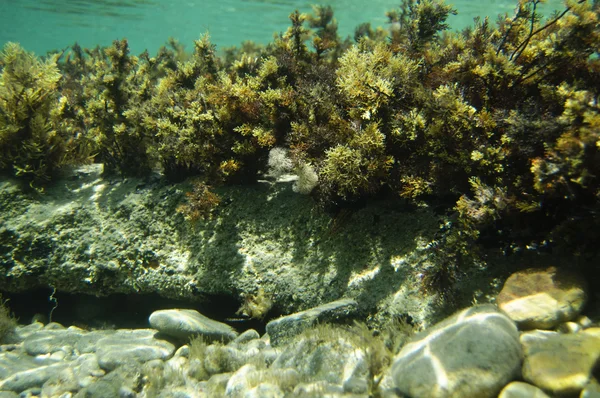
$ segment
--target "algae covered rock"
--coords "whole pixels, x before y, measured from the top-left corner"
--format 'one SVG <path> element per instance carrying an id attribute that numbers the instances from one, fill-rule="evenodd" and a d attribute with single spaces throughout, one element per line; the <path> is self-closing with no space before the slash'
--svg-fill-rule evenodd
<path id="1" fill-rule="evenodd" d="M 520 329 L 549 329 L 563 322 L 573 320 L 581 311 L 587 300 L 588 292 L 586 281 L 574 271 L 570 271 L 563 268 L 551 267 L 543 269 L 528 269 L 514 273 L 507 279 L 502 290 L 497 298 L 498 305 L 504 311 L 517 323 Z"/>
<path id="2" fill-rule="evenodd" d="M 357 307 L 357 302 L 352 299 L 342 299 L 328 303 L 300 312 L 281 317 L 271 321 L 266 325 L 266 330 L 270 337 L 272 343 L 275 347 L 281 341 L 297 335 L 321 322 L 329 322 L 342 321 L 350 318 L 356 313 Z"/>
<path id="3" fill-rule="evenodd" d="M 525 355 L 523 366 L 523 379 L 553 394 L 560 395 L 577 394 L 587 386 L 593 379 L 593 371 L 600 358 L 600 328 L 590 328 L 578 333 L 570 334 L 563 334 L 546 331 L 534 331 L 522 334 L 521 339 Z"/>

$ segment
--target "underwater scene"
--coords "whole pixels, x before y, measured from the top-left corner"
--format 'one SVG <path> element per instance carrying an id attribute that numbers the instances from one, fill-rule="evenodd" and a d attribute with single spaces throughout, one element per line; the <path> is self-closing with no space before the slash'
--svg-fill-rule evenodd
<path id="1" fill-rule="evenodd" d="M 600 0 L 400 0 L 396 1 L 200 0 L 0 0 L 0 279 L 0 397 L 434 397 L 600 397 L 600 279 Z"/>

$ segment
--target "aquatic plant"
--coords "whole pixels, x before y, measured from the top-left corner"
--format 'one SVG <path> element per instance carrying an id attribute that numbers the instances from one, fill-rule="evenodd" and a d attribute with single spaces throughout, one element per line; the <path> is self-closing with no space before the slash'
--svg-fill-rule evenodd
<path id="1" fill-rule="evenodd" d="M 90 141 L 90 145 L 95 154 L 95 161 L 104 163 L 105 172 L 112 173 L 116 172 L 126 175 L 144 175 L 152 168 L 151 157 L 149 153 L 150 139 L 142 127 L 142 109 L 152 95 L 155 83 L 152 78 L 152 69 L 158 69 L 157 63 L 146 55 L 141 58 L 130 55 L 127 40 L 115 40 L 112 46 L 103 49 L 97 48 L 83 52 L 74 46 L 73 58 L 66 58 L 62 66 L 68 77 L 65 86 L 66 102 L 70 109 L 70 113 L 65 113 L 64 124 L 81 129 L 80 133 Z"/>
<path id="2" fill-rule="evenodd" d="M 263 288 L 258 288 L 256 293 L 245 296 L 241 305 L 236 314 L 237 315 L 252 319 L 256 319 L 263 320 L 274 304 L 272 298 Z"/>
<path id="3" fill-rule="evenodd" d="M 7 335 L 8 335 L 14 330 L 17 325 L 17 321 L 11 313 L 7 305 L 8 300 L 3 299 L 2 295 L 0 295 L 0 342 L 3 342 Z"/>
<path id="4" fill-rule="evenodd" d="M 399 9 L 388 11 L 387 16 L 392 27 L 391 32 L 391 40 L 394 47 L 414 53 L 422 51 L 427 44 L 433 42 L 438 38 L 440 33 L 450 28 L 446 21 L 449 15 L 458 13 L 450 5 L 444 4 L 444 1 L 434 0 L 403 0 Z"/>
<path id="5" fill-rule="evenodd" d="M 192 191 L 186 193 L 186 201 L 177 207 L 177 211 L 182 214 L 183 214 L 186 219 L 193 222 L 210 219 L 214 211 L 219 204 L 221 199 L 218 195 L 211 191 L 211 187 L 200 181 L 194 181 Z"/>
<path id="6" fill-rule="evenodd" d="M 62 133 L 58 125 L 57 114 L 64 101 L 58 99 L 57 87 L 61 76 L 56 64 L 58 55 L 41 60 L 33 54 L 27 52 L 17 44 L 8 42 L 0 54 L 0 169 L 22 179 L 37 189 L 42 189 L 59 167 L 69 162 L 74 138 Z"/>

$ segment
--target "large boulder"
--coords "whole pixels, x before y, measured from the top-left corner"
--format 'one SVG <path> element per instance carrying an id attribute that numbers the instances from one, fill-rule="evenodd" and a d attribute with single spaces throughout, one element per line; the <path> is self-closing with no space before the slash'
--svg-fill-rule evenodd
<path id="1" fill-rule="evenodd" d="M 403 394 L 414 398 L 485 397 L 495 398 L 503 387 L 520 374 L 522 354 L 518 331 L 513 321 L 492 305 L 481 305 L 464 310 L 416 335 L 403 347 L 394 360 L 391 372 L 396 388 Z"/>

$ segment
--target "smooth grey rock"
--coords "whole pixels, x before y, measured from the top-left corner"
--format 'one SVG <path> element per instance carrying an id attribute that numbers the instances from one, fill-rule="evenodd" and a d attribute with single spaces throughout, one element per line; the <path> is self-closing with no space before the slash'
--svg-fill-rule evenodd
<path id="1" fill-rule="evenodd" d="M 281 351 L 275 348 L 271 347 L 267 347 L 263 350 L 261 350 L 261 353 L 266 365 L 269 366 L 279 357 Z"/>
<path id="2" fill-rule="evenodd" d="M 80 390 L 75 394 L 74 398 L 131 398 L 131 394 L 141 382 L 141 367 L 134 363 L 130 363 L 117 368 L 88 386 Z"/>
<path id="3" fill-rule="evenodd" d="M 232 342 L 238 344 L 244 344 L 248 343 L 248 342 L 256 339 L 260 339 L 260 335 L 256 330 L 252 329 L 248 329 L 235 338 L 236 339 Z"/>
<path id="4" fill-rule="evenodd" d="M 328 303 L 303 311 L 278 318 L 267 323 L 266 330 L 271 340 L 271 344 L 275 346 L 313 326 L 319 323 L 334 323 L 339 320 L 346 319 L 357 312 L 358 306 L 357 302 L 352 299 L 342 299 Z"/>
<path id="5" fill-rule="evenodd" d="M 493 305 L 481 305 L 466 309 L 414 336 L 409 343 L 405 345 L 394 359 L 391 371 L 394 382 L 400 392 L 413 398 L 479 397 L 495 397 L 505 385 L 519 375 L 522 356 L 519 334 L 514 322 Z"/>
<path id="6" fill-rule="evenodd" d="M 113 336 L 117 333 L 117 330 L 96 330 L 84 334 L 79 338 L 75 347 L 79 353 L 92 353 L 96 352 L 97 346 L 100 340 L 108 337 Z"/>
<path id="7" fill-rule="evenodd" d="M 73 368 L 68 367 L 47 380 L 42 387 L 41 395 L 45 397 L 59 397 L 63 394 L 67 394 L 73 391 L 79 390 L 79 384 Z"/>
<path id="8" fill-rule="evenodd" d="M 367 380 L 364 378 L 352 377 L 344 381 L 343 386 L 344 392 L 348 394 L 368 394 L 368 390 L 369 388 Z"/>
<path id="9" fill-rule="evenodd" d="M 159 396 L 162 398 L 196 398 L 205 397 L 206 395 L 199 394 L 199 392 L 192 388 L 187 386 L 185 387 L 169 387 L 168 391 L 163 391 Z"/>
<path id="10" fill-rule="evenodd" d="M 150 325 L 163 334 L 183 340 L 188 340 L 195 335 L 199 335 L 211 340 L 228 342 L 236 338 L 238 334 L 233 328 L 226 324 L 211 319 L 194 310 L 184 309 L 169 309 L 167 310 L 159 310 L 152 313 L 149 318 Z"/>
<path id="11" fill-rule="evenodd" d="M 240 397 L 280 397 L 284 396 L 283 391 L 291 391 L 299 382 L 301 377 L 295 369 L 258 369 L 254 364 L 247 364 L 242 367 L 232 374 L 228 380 L 225 389 L 225 396 L 233 398 Z"/>
<path id="12" fill-rule="evenodd" d="M 47 324 L 46 324 L 43 329 L 46 330 L 58 330 L 62 331 L 66 329 L 68 329 L 66 327 L 61 324 L 57 322 L 51 322 Z M 73 326 L 68 328 L 71 329 L 69 330 L 81 331 L 81 329 Z"/>
<path id="13" fill-rule="evenodd" d="M 502 390 L 498 396 L 498 398 L 550 398 L 544 391 L 533 385 L 523 382 L 512 382 L 505 386 Z"/>
<path id="14" fill-rule="evenodd" d="M 28 355 L 32 356 L 50 354 L 58 351 L 71 350 L 76 346 L 80 338 L 88 332 L 75 328 L 63 329 L 48 329 L 44 328 L 44 329 L 31 333 L 23 342 L 23 346 Z"/>
<path id="15" fill-rule="evenodd" d="M 267 343 L 264 341 L 260 339 L 254 339 L 248 341 L 244 343 L 233 343 L 233 342 L 228 345 L 233 346 L 248 353 L 248 352 L 255 351 L 261 351 L 261 352 L 269 347 Z"/>
<path id="16" fill-rule="evenodd" d="M 0 381 L 0 390 L 6 390 L 16 392 L 22 392 L 26 390 L 42 386 L 50 378 L 57 375 L 71 365 L 67 362 L 63 363 L 60 363 L 38 367 L 14 373 L 8 377 Z"/>
<path id="17" fill-rule="evenodd" d="M 11 375 L 18 372 L 22 372 L 39 366 L 39 363 L 36 362 L 34 358 L 21 354 L 18 352 L 0 352 L 0 380 L 5 379 Z"/>
<path id="18" fill-rule="evenodd" d="M 11 335 L 11 339 L 5 343 L 20 343 L 24 341 L 27 337 L 36 332 L 43 329 L 44 325 L 39 322 L 32 322 L 31 324 L 22 326 L 20 325 L 16 327 Z"/>
<path id="19" fill-rule="evenodd" d="M 293 389 L 300 382 L 302 377 L 299 372 L 295 369 L 291 368 L 285 369 L 272 369 L 271 373 L 277 381 L 279 387 L 284 391 L 288 391 Z"/>
<path id="20" fill-rule="evenodd" d="M 77 378 L 80 387 L 84 387 L 89 385 L 93 383 L 97 378 L 105 376 L 105 371 L 100 368 L 98 361 L 97 355 L 93 354 L 83 354 L 73 361 L 74 367 L 74 372 Z"/>
<path id="21" fill-rule="evenodd" d="M 22 392 L 33 389 L 41 388 L 46 396 L 59 396 L 63 393 L 86 386 L 105 374 L 99 367 L 96 356 L 92 354 L 85 354 L 78 356 L 73 360 L 65 359 L 57 362 L 49 359 L 53 355 L 47 355 L 43 358 L 37 357 L 32 357 L 21 351 L 0 353 L 0 389 Z"/>
<path id="22" fill-rule="evenodd" d="M 154 338 L 155 331 L 151 329 L 141 329 L 139 330 L 120 330 L 113 334 L 98 340 L 96 353 L 98 357 L 98 362 L 101 368 L 107 370 L 112 370 L 122 365 L 132 363 L 141 364 L 148 361 L 156 359 L 168 359 L 173 355 L 175 348 L 173 344 L 166 341 Z"/>
<path id="23" fill-rule="evenodd" d="M 216 374 L 211 376 L 207 382 L 203 382 L 206 386 L 206 390 L 211 391 L 225 391 L 228 383 L 230 379 L 233 374 L 231 373 L 223 373 L 221 374 Z"/>

